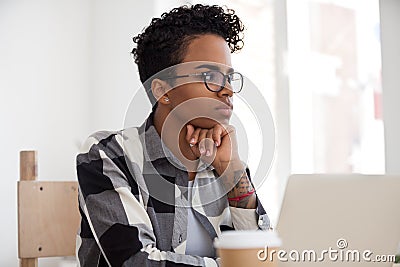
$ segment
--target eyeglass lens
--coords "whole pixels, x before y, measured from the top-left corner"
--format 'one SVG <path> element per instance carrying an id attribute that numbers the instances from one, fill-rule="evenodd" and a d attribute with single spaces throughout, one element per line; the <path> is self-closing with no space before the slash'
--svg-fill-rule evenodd
<path id="1" fill-rule="evenodd" d="M 205 74 L 204 79 L 205 83 L 209 90 L 217 92 L 223 89 L 225 86 L 229 88 L 234 92 L 238 92 L 240 91 L 242 87 L 243 79 L 241 74 L 236 72 L 226 75 L 225 76 L 222 72 L 216 71 L 210 71 Z"/>

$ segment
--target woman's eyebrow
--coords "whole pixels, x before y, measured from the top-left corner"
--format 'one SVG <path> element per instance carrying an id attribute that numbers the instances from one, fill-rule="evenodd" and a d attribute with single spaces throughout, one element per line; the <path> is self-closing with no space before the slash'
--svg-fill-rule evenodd
<path id="1" fill-rule="evenodd" d="M 222 69 L 218 67 L 218 66 L 210 64 L 203 64 L 201 65 L 200 65 L 196 67 L 195 68 L 195 69 L 206 68 L 212 70 L 222 71 L 220 70 Z M 228 73 L 234 72 L 234 69 L 233 68 L 229 68 L 228 71 Z"/>

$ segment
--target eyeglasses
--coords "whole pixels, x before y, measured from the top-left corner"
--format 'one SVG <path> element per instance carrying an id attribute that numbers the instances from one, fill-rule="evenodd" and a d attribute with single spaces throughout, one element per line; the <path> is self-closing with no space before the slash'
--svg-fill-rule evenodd
<path id="1" fill-rule="evenodd" d="M 227 74 L 225 74 L 219 71 L 214 70 L 200 73 L 189 74 L 185 75 L 180 75 L 172 77 L 168 77 L 165 79 L 172 79 L 190 77 L 201 77 L 206 87 L 209 91 L 216 92 L 220 92 L 225 86 L 227 80 L 229 84 L 229 88 L 235 93 L 239 93 L 242 89 L 243 85 L 243 75 L 238 72 L 234 72 Z"/>

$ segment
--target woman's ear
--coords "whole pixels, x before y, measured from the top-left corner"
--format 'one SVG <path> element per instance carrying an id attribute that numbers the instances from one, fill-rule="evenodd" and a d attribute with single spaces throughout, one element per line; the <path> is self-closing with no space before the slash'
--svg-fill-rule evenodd
<path id="1" fill-rule="evenodd" d="M 170 102 L 169 95 L 168 97 L 168 92 L 171 88 L 171 86 L 165 81 L 158 79 L 154 79 L 151 84 L 151 88 L 153 95 L 157 101 L 161 104 L 169 104 Z"/>

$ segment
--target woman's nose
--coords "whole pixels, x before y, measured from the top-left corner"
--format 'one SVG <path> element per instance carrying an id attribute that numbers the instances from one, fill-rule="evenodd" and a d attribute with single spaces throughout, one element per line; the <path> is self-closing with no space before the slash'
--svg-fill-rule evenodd
<path id="1" fill-rule="evenodd" d="M 229 96 L 227 97 L 232 97 L 233 95 L 233 91 L 231 85 L 227 82 L 224 87 L 223 87 L 221 91 L 218 92 L 218 96 L 220 97 Z"/>

